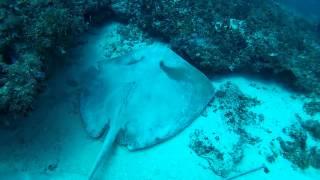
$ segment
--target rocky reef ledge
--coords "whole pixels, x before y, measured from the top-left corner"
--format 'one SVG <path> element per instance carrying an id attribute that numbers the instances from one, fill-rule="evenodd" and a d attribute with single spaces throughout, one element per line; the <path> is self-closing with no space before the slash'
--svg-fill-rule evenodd
<path id="1" fill-rule="evenodd" d="M 219 0 L 206 1 L 178 0 L 74 0 L 67 1 L 57 0 L 33 0 L 29 1 L 21 0 L 16 1 L 0 0 L 0 114 L 25 114 L 32 109 L 32 103 L 43 87 L 52 69 L 62 62 L 69 48 L 79 45 L 78 37 L 87 31 L 90 26 L 98 25 L 111 19 L 129 23 L 142 29 L 149 34 L 169 43 L 175 51 L 208 75 L 237 72 L 258 74 L 268 77 L 273 77 L 296 89 L 316 95 L 320 93 L 320 64 L 319 25 L 315 23 L 294 15 L 275 1 L 265 0 L 233 0 L 229 1 Z"/>

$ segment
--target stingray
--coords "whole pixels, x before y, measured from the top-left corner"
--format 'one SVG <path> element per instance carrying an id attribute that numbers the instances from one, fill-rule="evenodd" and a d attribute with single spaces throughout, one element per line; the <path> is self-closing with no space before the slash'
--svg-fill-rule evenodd
<path id="1" fill-rule="evenodd" d="M 88 77 L 90 80 L 85 87 L 80 96 L 80 112 L 86 129 L 90 136 L 98 138 L 105 134 L 102 147 L 96 161 L 90 174 L 90 179 L 93 177 L 97 169 L 115 141 L 119 144 L 125 146 L 131 151 L 147 148 L 162 142 L 179 133 L 201 114 L 204 109 L 213 97 L 214 90 L 210 81 L 206 76 L 165 45 L 161 44 L 153 44 L 118 58 L 101 61 L 98 66 L 92 69 Z"/>

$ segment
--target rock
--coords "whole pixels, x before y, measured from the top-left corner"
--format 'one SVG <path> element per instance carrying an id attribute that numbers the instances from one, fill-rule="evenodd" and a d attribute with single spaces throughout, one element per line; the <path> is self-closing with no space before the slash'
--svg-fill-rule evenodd
<path id="1" fill-rule="evenodd" d="M 115 12 L 123 17 L 127 17 L 130 22 L 136 24 L 152 34 L 168 41 L 177 52 L 191 63 L 199 68 L 208 74 L 215 74 L 223 72 L 249 72 L 259 73 L 265 76 L 273 76 L 284 83 L 294 88 L 306 90 L 320 93 L 320 79 L 318 75 L 320 67 L 319 58 L 320 50 L 314 47 L 312 42 L 320 43 L 315 37 L 316 35 L 312 24 L 308 23 L 306 20 L 293 17 L 284 9 L 275 2 L 250 0 L 230 1 L 226 2 L 222 1 L 207 2 L 199 1 L 192 2 L 188 1 L 172 1 L 168 0 L 154 1 L 150 0 L 142 1 L 133 1 L 113 0 L 111 6 Z M 194 39 L 200 39 L 206 44 L 200 43 L 195 43 Z"/>
<path id="2" fill-rule="evenodd" d="M 220 147 L 215 146 L 216 141 L 215 141 L 217 136 L 212 136 L 212 133 L 205 133 L 203 130 L 197 129 L 191 134 L 190 133 L 190 138 L 189 147 L 200 157 L 206 160 L 208 164 L 208 168 L 212 171 L 217 175 L 222 177 L 226 177 L 234 170 L 237 165 L 243 158 L 243 151 L 241 142 L 237 143 L 228 151 Z M 221 143 L 220 141 L 219 139 L 219 143 Z"/>
<path id="3" fill-rule="evenodd" d="M 58 163 L 52 163 L 48 165 L 47 169 L 50 171 L 55 171 L 58 167 Z"/>
<path id="4" fill-rule="evenodd" d="M 217 91 L 215 95 L 218 103 L 219 103 L 220 108 L 223 113 L 228 125 L 234 130 L 240 133 L 245 134 L 244 130 L 244 126 L 249 124 L 256 123 L 261 120 L 257 114 L 250 110 L 250 108 L 258 105 L 261 103 L 255 98 L 253 98 L 242 93 L 240 89 L 236 85 L 231 83 L 232 82 L 228 82 L 224 84 L 217 90 Z"/>
<path id="5" fill-rule="evenodd" d="M 303 107 L 306 112 L 310 115 L 312 116 L 318 113 L 320 113 L 320 102 L 318 101 L 313 101 L 305 103 Z"/>
<path id="6" fill-rule="evenodd" d="M 313 137 L 318 140 L 320 140 L 320 122 L 316 120 L 309 120 L 302 122 L 302 127 L 309 132 L 312 136 Z"/>
<path id="7" fill-rule="evenodd" d="M 295 126 L 290 126 L 292 127 L 288 128 L 287 133 L 290 137 L 292 139 L 286 141 L 281 138 L 278 138 L 282 152 L 282 155 L 287 159 L 297 166 L 302 169 L 305 169 L 311 166 L 315 168 L 320 169 L 320 151 L 319 147 L 315 146 L 309 147 L 307 143 L 307 133 L 302 128 Z M 312 124 L 314 123 L 309 123 Z"/>
<path id="8" fill-rule="evenodd" d="M 310 150 L 310 162 L 311 166 L 317 169 L 320 169 L 320 148 L 318 147 L 312 147 Z"/>

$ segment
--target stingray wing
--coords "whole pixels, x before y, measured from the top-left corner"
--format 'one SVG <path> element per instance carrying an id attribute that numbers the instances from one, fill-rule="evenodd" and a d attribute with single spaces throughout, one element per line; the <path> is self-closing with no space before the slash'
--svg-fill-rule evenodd
<path id="1" fill-rule="evenodd" d="M 203 74 L 166 46 L 161 44 L 155 44 L 134 52 L 128 55 L 113 60 L 100 63 L 99 71 L 92 79 L 91 83 L 84 92 L 81 98 L 81 113 L 89 133 L 95 136 L 100 135 L 103 130 L 110 123 L 111 126 L 123 127 L 118 139 L 118 142 L 132 150 L 144 148 L 154 145 L 175 135 L 189 125 L 193 120 L 199 116 L 202 111 L 213 97 L 214 91 L 210 81 Z M 122 87 L 131 82 L 135 82 L 135 89 L 122 112 L 121 118 L 113 118 L 115 113 L 128 89 Z"/>
<path id="2" fill-rule="evenodd" d="M 145 59 L 131 69 L 126 72 L 135 77 L 138 83 L 135 92 L 127 106 L 128 111 L 122 115 L 128 120 L 124 131 L 120 134 L 119 143 L 125 145 L 131 150 L 135 150 L 151 146 L 161 142 L 175 135 L 181 131 L 200 115 L 209 102 L 213 98 L 214 90 L 209 79 L 198 70 L 192 66 L 166 46 L 159 44 L 156 44 L 141 50 L 130 55 L 136 59 Z"/>
<path id="3" fill-rule="evenodd" d="M 115 66 L 109 66 L 101 65 L 98 70 L 94 70 L 93 71 L 91 67 L 90 77 L 86 77 L 86 79 L 90 79 L 90 81 L 86 82 L 86 85 L 82 92 L 80 96 L 80 113 L 85 126 L 86 130 L 90 136 L 95 138 L 99 137 L 103 134 L 105 130 L 110 128 L 111 119 L 112 120 L 116 119 L 119 108 L 123 106 L 123 101 L 126 97 L 129 92 L 132 91 L 134 82 L 114 81 L 112 79 L 114 76 L 112 68 Z M 120 124 L 119 119 L 116 121 L 114 121 L 115 125 Z"/>

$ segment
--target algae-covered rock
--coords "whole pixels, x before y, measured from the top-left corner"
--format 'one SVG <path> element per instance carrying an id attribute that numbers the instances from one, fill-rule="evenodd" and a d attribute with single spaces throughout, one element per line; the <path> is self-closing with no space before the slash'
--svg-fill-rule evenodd
<path id="1" fill-rule="evenodd" d="M 259 100 L 244 93 L 240 89 L 237 85 L 230 82 L 227 82 L 220 85 L 215 94 L 215 100 L 211 103 L 214 113 L 218 114 L 222 117 L 221 119 L 217 118 L 207 119 L 214 122 L 212 123 L 223 123 L 222 128 L 226 128 L 222 130 L 213 129 L 209 131 L 207 129 L 206 131 L 198 129 L 191 133 L 189 147 L 200 157 L 206 160 L 208 165 L 208 169 L 209 169 L 219 176 L 226 177 L 236 170 L 244 157 L 244 150 L 246 146 L 255 145 L 260 141 L 261 141 L 259 137 L 253 136 L 247 128 L 248 126 L 257 125 L 263 120 L 262 115 L 259 115 L 250 109 L 260 104 Z M 226 134 L 231 135 L 226 138 Z M 273 156 L 276 156 L 274 152 Z M 220 120 L 223 122 L 218 122 Z"/>
<path id="2" fill-rule="evenodd" d="M 286 141 L 281 138 L 278 139 L 282 150 L 282 155 L 300 168 L 305 169 L 309 167 L 309 155 L 307 147 L 307 136 L 306 132 L 302 129 L 298 127 L 293 126 L 287 129 L 286 128 L 287 133 L 292 139 L 292 141 Z"/>
<path id="3" fill-rule="evenodd" d="M 314 114 L 320 113 L 320 102 L 318 101 L 313 101 L 305 103 L 303 107 L 304 107 L 304 109 L 307 113 L 311 115 L 316 115 Z"/>
<path id="4" fill-rule="evenodd" d="M 318 146 L 313 146 L 309 144 L 308 143 L 308 139 L 307 132 L 301 127 L 294 125 L 290 127 L 285 129 L 284 131 L 289 135 L 290 139 L 291 140 L 285 140 L 282 138 L 278 138 L 282 152 L 282 155 L 287 159 L 293 163 L 293 164 L 302 169 L 305 169 L 311 166 L 318 169 L 320 168 L 320 151 Z M 314 136 L 312 129 L 308 129 L 315 126 L 311 123 L 307 121 L 303 126 L 307 126 L 309 127 L 303 127 L 305 128 Z"/>
<path id="5" fill-rule="evenodd" d="M 7 112 L 18 112 L 24 114 L 28 112 L 32 107 L 33 100 L 36 96 L 39 89 L 39 85 L 38 84 L 40 80 L 37 76 L 37 73 L 41 72 L 41 62 L 36 54 L 29 54 L 29 53 L 21 56 L 18 62 L 11 65 L 7 65 L 6 70 L 7 72 L 5 76 L 8 80 L 4 88 L 7 90 L 3 93 L 4 97 L 9 98 L 6 104 L 6 108 Z"/>
<path id="6" fill-rule="evenodd" d="M 213 137 L 211 133 L 205 132 L 197 128 L 190 136 L 190 140 L 189 147 L 200 157 L 206 160 L 208 164 L 208 168 L 212 171 L 217 175 L 223 177 L 227 177 L 236 167 L 240 163 L 243 158 L 244 154 L 240 140 L 238 143 L 234 144 L 232 148 L 228 151 L 222 148 L 215 145 L 215 143 L 222 143 L 220 141 Z M 221 140 L 224 141 L 226 140 Z"/>
<path id="7" fill-rule="evenodd" d="M 227 124 L 231 127 L 231 129 L 239 133 L 245 134 L 244 128 L 246 125 L 253 124 L 257 123 L 259 119 L 259 115 L 250 109 L 251 108 L 260 104 L 259 100 L 255 98 L 242 93 L 238 86 L 230 82 L 227 82 L 220 87 L 215 94 L 217 102 L 219 103 L 219 110 L 223 112 L 224 119 L 225 119 Z"/>
<path id="8" fill-rule="evenodd" d="M 96 23 L 103 21 L 110 15 L 108 8 L 108 4 L 109 0 L 77 1 L 64 1 L 60 0 L 52 1 L 43 0 L 31 1 L 8 1 L 2 0 L 0 3 L 0 90 L 0 110 L 1 114 L 25 114 L 32 109 L 32 103 L 42 87 L 43 81 L 47 72 L 51 69 L 51 64 L 58 64 L 54 61 L 63 61 L 63 56 L 69 48 L 77 45 L 75 39 L 83 32 L 87 29 L 89 24 Z M 104 12 L 102 17 L 98 12 Z"/>
<path id="9" fill-rule="evenodd" d="M 116 14 L 125 18 L 129 18 L 130 22 L 135 23 L 147 31 L 158 36 L 171 43 L 175 50 L 193 64 L 209 74 L 216 74 L 222 72 L 250 72 L 263 74 L 267 76 L 274 76 L 279 80 L 296 88 L 320 93 L 319 72 L 320 67 L 319 56 L 320 58 L 319 40 L 316 36 L 314 25 L 306 20 L 294 15 L 274 1 L 258 0 L 252 0 L 226 1 L 222 0 L 206 1 L 181 1 L 159 0 L 131 1 L 115 0 L 110 4 Z"/>
<path id="10" fill-rule="evenodd" d="M 312 147 L 310 150 L 310 162 L 311 166 L 317 169 L 320 169 L 320 148 L 318 147 Z"/>
<path id="11" fill-rule="evenodd" d="M 313 137 L 318 140 L 320 140 L 320 122 L 316 120 L 309 120 L 302 122 L 302 127 L 308 131 L 312 136 Z"/>

